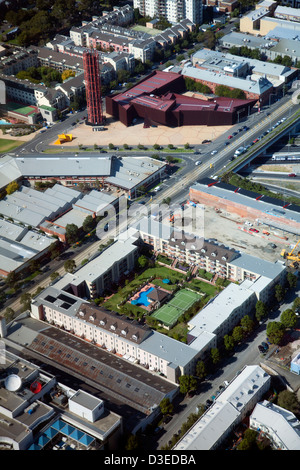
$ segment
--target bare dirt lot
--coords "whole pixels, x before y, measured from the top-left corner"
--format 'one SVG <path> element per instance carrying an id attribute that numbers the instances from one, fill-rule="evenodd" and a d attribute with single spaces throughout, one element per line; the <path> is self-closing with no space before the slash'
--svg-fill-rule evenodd
<path id="1" fill-rule="evenodd" d="M 161 125 L 157 125 L 157 127 L 143 128 L 143 122 L 138 122 L 132 126 L 128 127 L 108 116 L 105 126 L 106 130 L 99 132 L 94 132 L 91 127 L 84 124 L 75 126 L 71 131 L 77 145 L 92 145 L 96 144 L 100 146 L 107 146 L 110 142 L 117 146 L 121 146 L 126 144 L 135 146 L 141 144 L 147 147 L 155 144 L 164 145 L 172 144 L 176 146 L 184 145 L 188 143 L 192 145 L 200 144 L 205 139 L 213 140 L 229 130 L 232 126 L 219 126 L 215 127 L 201 126 L 186 126 L 173 128 Z M 69 145 L 74 147 L 74 141 Z M 67 148 L 66 143 L 63 147 Z"/>
<path id="2" fill-rule="evenodd" d="M 241 218 L 234 214 L 230 214 L 223 211 L 218 213 L 212 208 L 206 206 L 204 210 L 203 227 L 198 222 L 193 233 L 202 236 L 206 239 L 215 239 L 220 243 L 237 250 L 273 262 L 281 258 L 280 254 L 283 248 L 286 249 L 291 245 L 295 245 L 298 240 L 297 236 L 287 235 L 288 240 L 284 239 L 285 234 L 280 230 L 268 230 L 267 226 L 255 224 L 251 227 L 245 225 L 246 220 Z M 265 229 L 269 231 L 270 235 L 266 235 L 261 232 Z M 185 211 L 184 217 L 189 217 L 192 213 Z M 249 228 L 258 229 L 258 233 L 252 232 Z M 276 248 L 271 248 L 270 243 L 276 244 Z M 169 222 L 165 218 L 164 223 Z"/>

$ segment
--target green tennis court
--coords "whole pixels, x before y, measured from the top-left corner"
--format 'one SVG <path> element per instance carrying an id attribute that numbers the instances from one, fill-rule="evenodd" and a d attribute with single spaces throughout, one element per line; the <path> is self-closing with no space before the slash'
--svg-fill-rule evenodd
<path id="1" fill-rule="evenodd" d="M 174 297 L 171 301 L 164 305 L 152 314 L 151 316 L 155 318 L 164 324 L 168 327 L 173 326 L 181 315 L 192 306 L 195 302 L 201 298 L 201 294 L 185 289 L 183 289 L 176 293 Z"/>

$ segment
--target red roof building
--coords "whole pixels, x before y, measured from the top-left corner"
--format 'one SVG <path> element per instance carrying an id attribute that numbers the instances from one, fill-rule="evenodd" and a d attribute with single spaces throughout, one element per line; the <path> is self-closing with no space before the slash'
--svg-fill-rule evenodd
<path id="1" fill-rule="evenodd" d="M 123 92 L 110 97 L 106 97 L 106 112 L 122 122 L 126 126 L 130 126 L 135 118 L 143 118 L 145 125 L 158 124 L 174 127 L 188 125 L 232 125 L 244 116 L 249 114 L 256 101 L 254 100 L 244 100 L 219 97 L 209 100 L 203 100 L 196 98 L 182 95 L 181 93 L 185 92 L 185 84 L 184 77 L 179 74 L 171 72 L 154 71 L 147 77 L 136 85 Z"/>

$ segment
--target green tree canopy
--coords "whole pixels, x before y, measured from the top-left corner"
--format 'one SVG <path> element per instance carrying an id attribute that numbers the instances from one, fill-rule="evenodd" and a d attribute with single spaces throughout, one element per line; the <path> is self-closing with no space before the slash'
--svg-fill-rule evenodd
<path id="1" fill-rule="evenodd" d="M 73 273 L 76 267 L 76 264 L 74 260 L 66 260 L 64 264 L 64 268 L 66 272 Z"/>
<path id="2" fill-rule="evenodd" d="M 187 394 L 191 392 L 196 390 L 197 386 L 197 382 L 196 378 L 190 375 L 183 375 L 179 377 L 180 392 L 186 395 Z"/>
<path id="3" fill-rule="evenodd" d="M 266 317 L 268 313 L 268 310 L 266 305 L 263 301 L 259 300 L 258 300 L 255 307 L 255 311 L 256 311 L 255 315 L 257 320 L 260 321 L 262 320 L 262 318 Z"/>
<path id="4" fill-rule="evenodd" d="M 294 309 L 288 309 L 284 311 L 283 311 L 280 317 L 280 321 L 284 326 L 286 328 L 295 328 L 297 321 L 297 316 L 293 310 Z"/>
<path id="5" fill-rule="evenodd" d="M 298 401 L 295 393 L 288 390 L 284 390 L 278 394 L 277 404 L 283 408 L 284 408 L 294 413 L 298 414 L 300 410 L 299 403 Z"/>
<path id="6" fill-rule="evenodd" d="M 266 333 L 267 331 L 267 335 L 269 338 L 270 342 L 277 345 L 281 342 L 285 332 L 285 328 L 283 324 L 280 322 L 274 321 L 268 323 Z"/>
<path id="7" fill-rule="evenodd" d="M 79 230 L 78 226 L 72 223 L 73 224 L 67 224 L 66 227 L 66 238 L 69 244 L 72 244 L 78 241 L 79 237 Z"/>
<path id="8" fill-rule="evenodd" d="M 159 405 L 160 407 L 161 413 L 164 415 L 172 414 L 174 409 L 174 407 L 172 403 L 171 403 L 169 398 L 167 397 L 165 398 L 163 398 Z"/>

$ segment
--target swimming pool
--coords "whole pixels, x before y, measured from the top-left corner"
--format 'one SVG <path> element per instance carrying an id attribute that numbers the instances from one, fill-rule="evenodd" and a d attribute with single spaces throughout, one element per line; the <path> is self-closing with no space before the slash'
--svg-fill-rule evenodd
<path id="1" fill-rule="evenodd" d="M 131 304 L 136 305 L 142 305 L 147 306 L 152 302 L 148 300 L 147 294 L 148 294 L 155 288 L 153 287 L 149 287 L 147 290 L 140 293 L 138 298 L 134 300 L 131 301 Z"/>
<path id="2" fill-rule="evenodd" d="M 10 122 L 3 119 L 0 119 L 0 125 L 3 125 L 10 124 Z"/>

